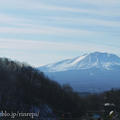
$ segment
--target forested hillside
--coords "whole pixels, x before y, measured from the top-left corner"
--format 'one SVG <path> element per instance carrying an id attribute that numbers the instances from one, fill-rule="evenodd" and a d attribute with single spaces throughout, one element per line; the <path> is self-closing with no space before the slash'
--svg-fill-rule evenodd
<path id="1" fill-rule="evenodd" d="M 35 69 L 28 65 L 26 65 L 23 63 L 15 62 L 6 58 L 1 58 L 0 61 L 0 109 L 4 111 L 15 111 L 13 112 L 19 111 L 30 112 L 32 109 L 32 112 L 35 112 L 35 110 L 31 108 L 37 107 L 38 109 L 38 111 L 40 111 L 41 105 L 47 105 L 53 112 L 54 116 L 61 116 L 62 113 L 71 112 L 69 113 L 78 112 L 79 110 L 79 115 L 81 115 L 86 111 L 82 108 L 85 108 L 83 102 L 84 102 L 77 94 L 72 91 L 72 88 L 67 85 L 60 86 L 57 82 L 53 81 L 46 77 L 45 76 L 43 73 Z"/>

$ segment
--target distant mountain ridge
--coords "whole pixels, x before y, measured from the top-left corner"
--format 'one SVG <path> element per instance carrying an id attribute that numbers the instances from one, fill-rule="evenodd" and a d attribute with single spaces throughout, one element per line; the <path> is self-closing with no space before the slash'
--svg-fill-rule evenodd
<path id="1" fill-rule="evenodd" d="M 95 53 L 85 54 L 83 55 L 72 59 L 68 59 L 61 61 L 51 64 L 46 65 L 39 68 L 41 70 L 47 72 L 58 72 L 63 71 L 74 70 L 89 69 L 95 67 L 97 68 L 109 70 L 113 68 L 111 67 L 118 65 L 116 66 L 120 65 L 120 58 L 117 56 L 113 54 L 103 53 L 97 52 L 93 52 Z"/>
<path id="2" fill-rule="evenodd" d="M 82 92 L 101 92 L 112 89 L 113 88 L 120 88 L 120 57 L 114 54 L 105 53 L 97 52 L 93 52 L 95 53 L 86 54 L 82 55 L 82 56 L 71 59 L 68 59 L 51 64 L 50 64 L 37 68 L 41 71 L 45 72 L 46 75 L 52 79 L 53 79 L 60 83 L 61 84 L 70 84 L 73 88 L 75 91 Z"/>

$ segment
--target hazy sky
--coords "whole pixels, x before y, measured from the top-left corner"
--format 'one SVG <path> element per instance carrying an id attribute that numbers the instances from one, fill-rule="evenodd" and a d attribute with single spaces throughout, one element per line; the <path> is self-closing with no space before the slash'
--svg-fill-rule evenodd
<path id="1" fill-rule="evenodd" d="M 99 51 L 103 51 L 113 53 L 120 55 L 120 0 L 0 0 L 0 57 L 6 57 L 10 58 L 14 60 L 24 61 L 34 66 L 38 66 L 56 61 L 67 58 L 75 57 L 87 52 Z"/>

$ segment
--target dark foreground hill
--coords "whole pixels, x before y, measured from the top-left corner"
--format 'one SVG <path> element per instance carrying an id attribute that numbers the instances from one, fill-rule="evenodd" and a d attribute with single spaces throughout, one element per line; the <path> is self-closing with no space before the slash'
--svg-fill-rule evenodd
<path id="1" fill-rule="evenodd" d="M 78 96 L 77 93 L 73 92 L 71 87 L 67 85 L 60 86 L 57 82 L 53 81 L 48 78 L 41 72 L 35 69 L 30 66 L 4 58 L 0 58 L 0 111 L 4 112 L 6 111 L 9 113 L 13 112 L 16 113 L 32 113 L 39 113 L 39 117 L 44 118 L 48 118 L 46 117 L 52 118 L 52 119 L 62 115 L 62 113 L 79 113 L 79 117 L 80 116 L 85 113 L 85 109 L 84 104 L 85 106 L 83 99 Z M 12 117 L 19 117 L 18 114 L 16 115 Z"/>

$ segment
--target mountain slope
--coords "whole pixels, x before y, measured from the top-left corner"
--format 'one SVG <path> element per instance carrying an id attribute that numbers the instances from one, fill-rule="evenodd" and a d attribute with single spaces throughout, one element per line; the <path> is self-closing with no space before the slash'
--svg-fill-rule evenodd
<path id="1" fill-rule="evenodd" d="M 93 52 L 95 53 L 86 54 L 82 56 L 71 59 L 66 60 L 58 62 L 54 64 L 50 64 L 39 68 L 40 70 L 45 71 L 48 76 L 53 79 L 57 81 L 62 84 L 66 84 L 67 83 L 71 85 L 75 90 L 85 92 L 100 92 L 111 89 L 112 88 L 120 88 L 120 58 L 117 56 L 113 54 L 103 53 L 97 52 Z"/>
<path id="2" fill-rule="evenodd" d="M 113 54 L 104 53 L 96 52 L 95 53 L 87 54 L 86 54 L 82 56 L 71 59 L 64 60 L 53 64 L 49 64 L 41 67 L 39 69 L 46 72 L 56 72 L 63 71 L 74 70 L 87 69 L 95 67 L 97 68 L 108 69 L 108 70 L 112 68 L 112 67 L 117 65 L 117 66 L 119 65 L 120 67 L 120 58 L 117 56 Z"/>

